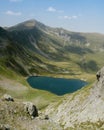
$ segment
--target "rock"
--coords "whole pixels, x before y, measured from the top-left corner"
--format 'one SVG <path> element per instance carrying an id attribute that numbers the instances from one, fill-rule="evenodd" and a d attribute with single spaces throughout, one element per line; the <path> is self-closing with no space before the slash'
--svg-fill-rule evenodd
<path id="1" fill-rule="evenodd" d="M 10 126 L 8 125 L 0 125 L 0 130 L 10 130 Z"/>
<path id="2" fill-rule="evenodd" d="M 13 102 L 14 101 L 13 97 L 9 96 L 11 95 L 5 94 L 3 97 L 4 100 L 8 101 L 12 101 Z"/>
<path id="3" fill-rule="evenodd" d="M 100 78 L 100 74 L 98 72 L 96 75 L 98 82 Z"/>
<path id="4" fill-rule="evenodd" d="M 25 111 L 33 118 L 38 116 L 38 111 L 36 107 L 33 103 L 29 102 L 24 102 L 23 104 L 25 105 L 24 108 Z"/>
<path id="5" fill-rule="evenodd" d="M 96 76 L 98 81 L 102 78 L 104 78 L 104 66 L 102 69 L 97 72 Z"/>
<path id="6" fill-rule="evenodd" d="M 104 67 L 102 68 L 98 71 L 96 75 L 98 82 L 95 84 L 93 89 L 95 90 L 94 96 L 95 95 L 97 95 L 98 98 L 103 99 L 104 99 Z"/>
<path id="7" fill-rule="evenodd" d="M 44 119 L 46 120 L 49 120 L 49 116 L 47 115 L 46 114 Z"/>

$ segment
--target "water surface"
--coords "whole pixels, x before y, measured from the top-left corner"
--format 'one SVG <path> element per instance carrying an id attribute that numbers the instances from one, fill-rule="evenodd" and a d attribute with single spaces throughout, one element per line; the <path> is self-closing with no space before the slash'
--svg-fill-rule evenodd
<path id="1" fill-rule="evenodd" d="M 74 92 L 80 89 L 86 85 L 87 83 L 84 81 L 77 79 L 70 79 L 58 78 L 46 77 L 42 76 L 38 77 L 32 76 L 27 79 L 27 80 L 31 87 L 42 90 L 45 90 L 53 93 L 57 95 L 63 95 L 65 94 Z"/>

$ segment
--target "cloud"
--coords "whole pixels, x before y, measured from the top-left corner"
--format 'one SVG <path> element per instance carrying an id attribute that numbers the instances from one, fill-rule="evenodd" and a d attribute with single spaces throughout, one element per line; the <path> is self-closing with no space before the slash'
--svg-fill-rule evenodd
<path id="1" fill-rule="evenodd" d="M 63 13 L 65 11 L 61 10 L 58 10 L 51 6 L 49 7 L 48 7 L 47 11 L 52 12 Z"/>
<path id="2" fill-rule="evenodd" d="M 71 16 L 66 15 L 64 16 L 59 16 L 60 19 L 64 19 L 68 20 L 77 19 L 79 17 L 75 15 Z"/>
<path id="3" fill-rule="evenodd" d="M 5 14 L 15 16 L 19 16 L 23 14 L 20 12 L 16 12 L 9 10 L 5 12 Z"/>
<path id="4" fill-rule="evenodd" d="M 69 19 L 69 20 L 73 18 L 71 17 L 66 15 L 62 17 L 65 19 Z"/>
<path id="5" fill-rule="evenodd" d="M 75 15 L 71 17 L 73 18 L 71 19 L 77 19 L 79 17 Z"/>
<path id="6" fill-rule="evenodd" d="M 8 0 L 11 2 L 19 2 L 23 0 L 21 0 Z"/>
<path id="7" fill-rule="evenodd" d="M 52 7 L 49 7 L 47 10 L 47 11 L 52 12 L 56 12 L 56 9 Z"/>

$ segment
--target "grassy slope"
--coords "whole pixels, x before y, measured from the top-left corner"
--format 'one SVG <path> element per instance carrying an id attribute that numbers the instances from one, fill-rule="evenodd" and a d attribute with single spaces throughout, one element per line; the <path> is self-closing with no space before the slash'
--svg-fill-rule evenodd
<path id="1" fill-rule="evenodd" d="M 16 98 L 17 98 L 21 101 L 25 101 L 26 100 L 34 102 L 38 108 L 38 109 L 42 110 L 46 107 L 51 103 L 56 103 L 56 106 L 53 106 L 57 108 L 57 106 L 61 104 L 62 100 L 67 98 L 70 95 L 68 94 L 62 97 L 59 97 L 51 93 L 44 91 L 31 88 L 26 81 L 26 78 L 28 77 L 21 76 L 21 70 L 19 74 L 17 69 L 15 72 L 13 69 L 14 68 L 8 68 L 5 63 L 5 58 L 8 58 L 6 57 L 4 58 L 0 58 L 0 96 L 1 96 L 5 93 L 7 93 L 11 95 Z M 18 61 L 20 65 L 23 65 L 23 62 L 21 59 L 24 58 L 24 62 L 25 60 L 24 64 L 29 64 L 27 65 L 32 66 L 31 69 L 32 72 L 37 73 L 40 75 L 43 75 L 55 77 L 72 78 L 78 78 L 86 80 L 91 83 L 93 82 L 95 78 L 95 74 L 92 73 L 92 71 L 85 72 L 78 64 L 76 64 L 82 57 L 82 55 L 78 55 L 73 53 L 66 53 L 67 59 L 68 60 L 65 59 L 64 61 L 60 60 L 57 60 L 58 58 L 51 60 L 53 59 L 50 60 L 36 53 L 24 53 L 25 54 L 24 57 L 19 53 L 15 58 L 13 53 L 13 58 Z M 86 57 L 86 61 L 92 60 L 93 59 L 97 63 L 99 67 L 103 66 L 104 63 L 102 59 L 103 59 L 103 54 L 100 52 L 94 54 L 93 53 L 89 53 L 84 55 Z M 89 86 L 84 88 L 81 91 L 83 93 L 83 98 L 80 100 L 85 100 L 83 99 L 87 96 L 91 86 L 90 84 Z M 76 95 L 81 94 L 79 93 L 81 92 L 79 91 L 72 94 L 72 101 Z M 10 89 L 7 88 L 5 84 L 7 81 Z M 29 57 L 26 60 L 25 57 L 28 54 L 30 54 Z M 4 83 L 4 87 L 1 83 L 2 80 Z M 27 50 L 24 49 L 24 52 L 27 52 Z M 16 87 L 19 87 L 19 89 L 16 89 Z M 61 53 L 62 54 L 63 54 L 65 58 L 65 54 Z M 84 127 L 83 125 L 79 127 Z M 24 67 L 28 68 L 27 66 Z M 58 55 L 59 57 L 60 55 L 60 54 Z M 36 60 L 35 61 L 35 62 L 32 61 Z M 58 42 L 60 41 L 59 39 Z M 57 56 L 57 52 L 56 55 Z"/>
<path id="2" fill-rule="evenodd" d="M 46 107 L 51 102 L 53 102 L 57 100 L 57 102 L 61 98 L 53 94 L 46 91 L 39 90 L 31 88 L 28 84 L 26 80 L 26 77 L 24 77 L 19 74 L 18 74 L 10 69 L 8 69 L 5 65 L 0 65 L 0 81 L 1 79 L 0 83 L 3 79 L 3 82 L 9 82 L 8 83 L 8 87 L 9 85 L 10 89 L 6 87 L 5 83 L 4 84 L 4 86 L 0 86 L 0 90 L 1 88 L 0 94 L 3 95 L 3 93 L 7 93 L 13 96 L 14 97 L 18 98 L 22 100 L 26 100 L 33 101 L 40 109 Z M 95 76 L 87 74 L 82 72 L 82 73 L 79 74 L 81 75 L 75 74 L 77 75 L 72 75 L 72 76 L 68 74 L 64 74 L 60 72 L 61 73 L 56 73 L 42 72 L 41 75 L 43 75 L 55 77 L 73 78 L 75 78 L 88 79 L 86 80 L 91 81 L 95 78 L 93 77 Z M 70 64 L 71 63 L 63 62 L 53 62 L 51 61 L 47 64 L 53 65 L 53 64 L 58 67 L 61 68 L 60 70 L 67 68 Z M 17 91 L 16 87 L 21 87 Z M 79 72 L 77 71 L 73 70 L 77 73 Z M 45 61 L 46 63 L 49 61 Z M 3 62 L 1 63 L 3 64 Z"/>
<path id="3" fill-rule="evenodd" d="M 99 52 L 94 54 L 95 53 L 87 53 L 79 52 L 79 49 L 83 50 L 83 46 L 82 48 L 78 47 L 75 45 L 75 47 L 70 46 L 72 50 L 72 52 L 68 46 L 70 42 L 67 42 L 65 47 L 64 45 L 63 47 L 64 39 L 60 36 L 55 35 L 54 30 L 54 28 L 52 33 L 48 33 L 48 34 L 37 28 L 27 29 L 27 27 L 25 31 L 19 31 L 22 29 L 16 31 L 16 27 L 15 30 L 9 34 L 5 31 L 2 28 L 0 32 L 2 37 L 1 42 L 3 37 L 3 43 L 5 43 L 5 38 L 6 40 L 6 48 L 2 49 L 2 53 L 3 57 L 0 57 L 0 73 L 1 77 L 6 77 L 3 79 L 9 79 L 18 84 L 18 82 L 27 88 L 24 92 L 20 94 L 20 91 L 8 92 L 20 98 L 21 99 L 33 100 L 34 102 L 36 98 L 38 103 L 40 100 L 44 100 L 43 102 L 43 106 L 47 105 L 50 101 L 55 99 L 53 97 L 57 98 L 57 96 L 47 92 L 34 89 L 30 88 L 26 81 L 26 78 L 22 77 L 25 75 L 26 76 L 30 74 L 30 73 L 35 74 L 50 76 L 54 77 L 73 78 L 78 78 L 83 79 L 88 81 L 92 81 L 94 77 L 93 73 L 92 71 L 88 69 L 86 73 L 85 70 L 87 69 L 83 69 L 79 64 L 79 63 L 84 56 L 86 61 L 87 62 L 93 59 L 97 63 L 99 67 L 103 66 L 104 63 L 102 59 L 103 57 L 102 53 Z M 69 32 L 65 30 L 65 34 L 72 37 L 73 46 L 75 44 L 76 44 L 76 39 L 81 40 L 82 43 L 86 41 L 86 38 L 83 38 L 83 35 L 89 39 L 91 42 L 92 38 L 91 39 L 90 35 L 75 33 Z M 35 43 L 34 39 L 37 41 L 37 44 L 41 51 L 42 50 L 47 56 L 48 54 L 49 58 L 46 57 L 41 55 L 35 47 L 31 44 L 30 43 L 29 39 L 30 39 L 32 35 L 33 39 L 32 39 L 33 43 Z M 3 93 L 4 92 L 6 91 L 2 89 L 4 88 L 3 85 L 1 89 Z M 93 38 L 93 44 L 97 40 Z M 59 33 L 61 29 L 58 29 Z M 12 35 L 13 39 L 10 39 Z M 87 51 L 86 48 L 84 50 Z M 99 56 L 101 57 L 99 60 Z M 57 32 L 57 28 L 56 31 Z"/>
<path id="4" fill-rule="evenodd" d="M 26 80 L 26 77 L 24 77 L 7 68 L 4 66 L 0 66 L 0 96 L 1 96 L 5 93 L 7 93 L 11 95 L 16 98 L 21 99 L 19 100 L 24 100 L 33 101 L 40 109 L 48 105 L 50 102 L 55 100 L 59 98 L 53 94 L 50 93 L 45 91 L 34 89 L 30 87 Z"/>

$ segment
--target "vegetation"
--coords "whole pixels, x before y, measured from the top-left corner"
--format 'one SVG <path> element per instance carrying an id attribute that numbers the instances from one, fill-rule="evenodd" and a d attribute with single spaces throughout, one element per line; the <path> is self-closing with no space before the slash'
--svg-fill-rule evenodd
<path id="1" fill-rule="evenodd" d="M 18 99 L 20 101 L 32 101 L 37 106 L 39 110 L 43 111 L 51 103 L 55 103 L 54 107 L 56 108 L 62 103 L 63 99 L 66 100 L 69 94 L 62 96 L 64 97 L 59 97 L 51 93 L 44 91 L 31 88 L 28 84 L 26 80 L 28 76 L 33 75 L 41 75 L 64 78 L 76 78 L 84 80 L 90 83 L 88 86 L 72 94 L 70 101 L 74 100 L 75 97 L 81 93 L 84 93 L 80 97 L 80 101 L 83 102 L 85 98 L 89 95 L 89 91 L 92 85 L 92 83 L 95 79 L 95 74 L 99 68 L 101 68 L 104 64 L 104 60 L 102 60 L 104 56 L 104 35 L 92 33 L 93 34 L 85 33 L 76 33 L 65 30 L 61 28 L 51 28 L 44 25 L 36 21 L 32 21 L 36 23 L 34 27 L 28 27 L 31 25 L 31 21 L 27 21 L 16 26 L 6 29 L 6 30 L 0 27 L 0 97 L 5 93 L 7 93 Z M 103 129 L 102 120 L 96 123 L 88 122 L 74 125 L 76 129 Z M 14 118 L 18 118 L 22 114 L 17 112 Z M 6 119 L 3 115 L 3 123 L 9 120 L 10 116 Z M 46 125 L 42 125 L 43 129 L 46 129 Z M 19 107 L 16 103 L 14 107 Z M 20 105 L 18 110 L 22 110 Z M 14 125 L 17 122 L 13 121 Z M 69 129 L 74 129 L 73 127 Z M 15 119 L 11 119 L 12 121 Z M 10 105 L 13 106 L 13 104 Z"/>
<path id="2" fill-rule="evenodd" d="M 53 96 L 54 97 L 57 98 L 56 96 L 50 93 L 43 91 L 33 89 L 27 84 L 26 79 L 29 75 L 45 75 L 54 77 L 73 78 L 78 78 L 89 81 L 92 79 L 94 79 L 92 74 L 89 75 L 89 73 L 94 73 L 99 67 L 103 65 L 103 61 L 101 60 L 96 60 L 98 51 L 95 53 L 93 53 L 93 47 L 92 45 L 96 39 L 89 37 L 89 34 L 83 35 L 84 34 L 70 32 L 62 29 L 57 29 L 50 28 L 42 24 L 35 21 L 36 22 L 36 26 L 32 28 L 25 26 L 25 24 L 27 25 L 29 21 L 23 23 L 8 29 L 9 30 L 5 30 L 2 28 L 0 28 L 0 62 L 0 73 L 1 77 L 5 79 L 7 78 L 12 80 L 17 84 L 18 82 L 24 86 L 26 86 L 26 90 L 25 91 L 20 93 L 20 91 L 15 92 L 15 90 L 10 92 L 11 91 L 8 92 L 22 99 L 23 98 L 27 100 L 32 100 L 36 99 L 40 100 L 40 99 L 44 100 L 42 105 L 39 107 L 43 107 L 47 105 L 51 99 L 54 100 Z M 85 45 L 87 41 L 92 42 L 91 44 L 91 48 L 90 48 L 86 46 Z M 2 86 L 3 91 L 9 91 Z M 103 38 L 102 36 L 98 35 L 98 38 Z M 103 39 L 100 44 L 100 46 L 102 45 L 103 41 Z M 99 52 L 98 58 L 99 57 L 101 53 Z M 96 59 L 94 56 L 96 53 Z M 94 57 L 91 60 L 90 57 Z M 67 39 L 66 41 L 64 40 Z M 41 99 L 40 97 L 41 94 Z"/>

